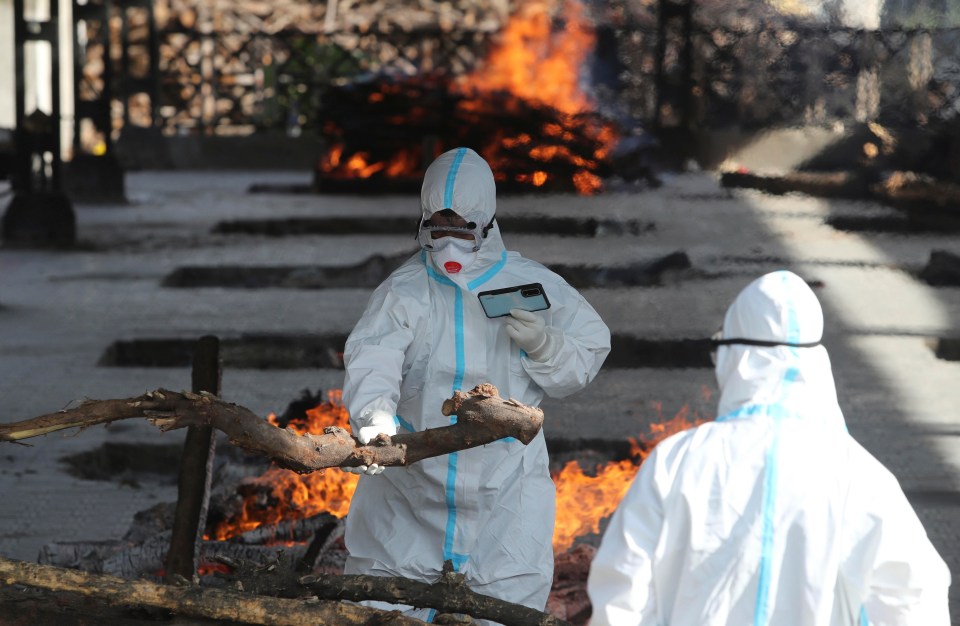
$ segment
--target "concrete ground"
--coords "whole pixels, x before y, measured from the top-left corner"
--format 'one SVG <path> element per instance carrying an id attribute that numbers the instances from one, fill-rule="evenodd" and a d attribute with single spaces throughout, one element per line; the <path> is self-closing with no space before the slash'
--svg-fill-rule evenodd
<path id="1" fill-rule="evenodd" d="M 953 572 L 960 572 L 960 533 L 955 522 L 960 506 L 960 364 L 937 359 L 931 346 L 937 338 L 960 337 L 960 289 L 932 288 L 915 277 L 935 248 L 960 252 L 955 235 L 931 233 L 918 235 L 839 232 L 824 223 L 828 216 L 883 216 L 893 212 L 877 204 L 724 190 L 709 172 L 668 176 L 659 189 L 623 189 L 592 198 L 557 196 L 500 198 L 499 216 L 534 214 L 640 220 L 655 226 L 636 235 L 601 235 L 591 238 L 503 234 L 507 246 L 544 263 L 615 265 L 656 259 L 679 249 L 689 255 L 693 268 L 666 274 L 661 286 L 588 288 L 581 290 L 615 332 L 650 339 L 706 338 L 716 329 L 729 302 L 753 277 L 787 267 L 815 284 L 826 314 L 826 336 L 841 402 L 851 433 L 896 474 Z M 65 408 L 85 398 L 124 398 L 158 387 L 189 389 L 189 367 L 110 367 L 97 365 L 105 350 L 116 340 L 237 336 L 243 333 L 321 334 L 349 332 L 366 303 L 370 289 L 294 289 L 166 288 L 160 283 L 172 270 L 189 265 L 353 265 L 376 253 L 391 255 L 413 249 L 412 231 L 389 236 L 313 235 L 278 237 L 212 233 L 213 226 L 224 220 L 335 216 L 405 216 L 413 227 L 419 209 L 416 195 L 367 197 L 245 193 L 249 183 L 309 184 L 309 173 L 245 172 L 139 172 L 127 174 L 129 205 L 77 205 L 78 246 L 68 251 L 0 248 L 0 423 L 17 421 Z M 93 450 L 106 442 L 179 443 L 182 433 L 161 434 L 145 422 L 129 421 L 76 433 L 67 431 L 0 448 L 0 555 L 34 561 L 43 545 L 56 541 L 94 541 L 120 538 L 137 512 L 177 497 L 171 481 L 100 481 L 75 478 L 59 460 L 66 455 Z M 711 368 L 606 368 L 588 389 L 564 401 L 545 400 L 546 435 L 555 440 L 624 440 L 687 407 L 709 418 L 715 405 L 715 382 Z M 221 396 L 261 414 L 280 412 L 303 391 L 340 388 L 343 372 L 332 369 L 257 370 L 224 368 Z M 952 613 L 960 617 L 960 592 L 953 586 Z"/>

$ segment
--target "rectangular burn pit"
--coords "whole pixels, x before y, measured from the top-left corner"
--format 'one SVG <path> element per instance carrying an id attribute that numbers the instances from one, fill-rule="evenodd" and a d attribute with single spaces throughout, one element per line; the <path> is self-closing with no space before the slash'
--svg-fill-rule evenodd
<path id="1" fill-rule="evenodd" d="M 960 222 L 949 224 L 942 221 L 924 219 L 920 216 L 909 214 L 899 215 L 869 216 L 859 215 L 838 215 L 829 217 L 825 220 L 825 224 L 837 230 L 855 233 L 861 232 L 900 235 L 921 235 L 960 231 Z"/>
<path id="2" fill-rule="evenodd" d="M 960 361 L 960 337 L 954 337 L 950 338 L 942 338 L 936 339 L 933 343 L 933 349 L 935 354 L 938 359 L 949 361 Z"/>
<path id="3" fill-rule="evenodd" d="M 325 369 L 343 368 L 342 353 L 347 335 L 315 335 L 248 334 L 235 337 L 220 338 L 220 357 L 224 367 L 261 370 L 318 368 Z M 116 341 L 107 348 L 99 360 L 98 365 L 113 367 L 190 367 L 197 339 L 166 338 L 162 339 L 137 339 Z"/>
<path id="4" fill-rule="evenodd" d="M 342 354 L 347 335 L 267 334 L 248 334 L 220 339 L 220 354 L 224 368 L 270 370 L 277 369 L 342 369 L 343 363 Z M 698 368 L 711 367 L 709 339 L 646 339 L 616 333 L 612 338 L 612 350 L 603 367 L 611 368 Z M 196 340 L 181 338 L 148 338 L 143 339 L 117 340 L 106 349 L 97 365 L 112 367 L 190 367 Z"/>
<path id="5" fill-rule="evenodd" d="M 406 233 L 415 234 L 418 225 L 416 216 L 406 217 L 361 217 L 339 216 L 341 217 L 231 220 L 221 222 L 214 226 L 213 232 L 220 234 L 241 234 L 274 236 L 319 235 L 394 235 Z M 595 237 L 615 235 L 637 235 L 655 230 L 654 223 L 637 220 L 626 220 L 526 215 L 497 217 L 496 221 L 503 232 L 514 234 L 530 234 L 581 237 Z"/>
<path id="6" fill-rule="evenodd" d="M 196 288 L 213 287 L 251 289 L 274 288 L 304 289 L 375 288 L 414 253 L 410 252 L 387 257 L 375 255 L 356 265 L 344 266 L 292 265 L 284 266 L 254 266 L 232 265 L 210 266 L 185 266 L 177 268 L 164 278 L 162 286 L 176 288 Z M 666 277 L 691 276 L 698 275 L 685 252 L 675 252 L 662 257 L 621 266 L 553 264 L 547 266 L 575 288 L 606 287 L 649 287 L 663 285 Z"/>
<path id="7" fill-rule="evenodd" d="M 399 255 L 387 256 L 375 255 L 358 264 L 347 266 L 186 266 L 177 268 L 164 278 L 161 286 L 177 288 L 193 288 L 216 287 L 251 289 L 274 288 L 309 289 L 361 288 L 374 289 L 414 253 L 410 252 Z"/>

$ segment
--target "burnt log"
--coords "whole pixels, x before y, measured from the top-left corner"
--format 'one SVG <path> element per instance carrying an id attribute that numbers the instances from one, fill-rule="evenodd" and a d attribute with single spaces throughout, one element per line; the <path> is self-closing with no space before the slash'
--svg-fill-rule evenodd
<path id="1" fill-rule="evenodd" d="M 781 195 L 792 192 L 798 192 L 819 197 L 846 198 L 867 198 L 871 196 L 870 185 L 874 180 L 873 176 L 857 172 L 822 172 L 800 171 L 777 176 L 756 174 L 748 172 L 726 172 L 721 175 L 721 185 L 727 188 L 750 188 L 777 195 Z"/>
<path id="2" fill-rule="evenodd" d="M 461 87 L 448 77 L 434 75 L 399 81 L 355 82 L 328 91 L 318 125 L 330 149 L 316 167 L 314 187 L 321 191 L 352 190 L 357 192 L 382 193 L 403 185 L 419 185 L 430 159 L 438 152 L 460 146 L 472 146 L 491 163 L 500 192 L 510 193 L 531 190 L 585 193 L 583 178 L 601 179 L 613 174 L 608 144 L 619 132 L 613 123 L 596 113 L 568 114 L 546 103 L 525 100 L 508 92 L 482 91 Z"/>
<path id="3" fill-rule="evenodd" d="M 290 599 L 261 596 L 230 590 L 159 584 L 143 581 L 131 581 L 112 576 L 93 574 L 48 566 L 11 560 L 0 557 L 0 581 L 7 585 L 21 585 L 54 591 L 61 591 L 109 601 L 113 604 L 164 609 L 182 616 L 234 621 L 250 624 L 276 626 L 359 626 L 373 623 L 412 626 L 423 624 L 420 620 L 404 616 L 397 612 L 384 611 L 346 603 Z"/>
<path id="4" fill-rule="evenodd" d="M 960 227 L 960 184 L 937 180 L 931 177 L 910 172 L 897 171 L 892 173 L 881 182 L 872 186 L 871 190 L 877 199 L 905 213 L 912 221 L 935 229 L 954 230 Z"/>
<path id="5" fill-rule="evenodd" d="M 143 416 L 164 432 L 189 426 L 208 425 L 227 434 L 232 443 L 248 451 L 271 459 L 280 467 L 303 473 L 334 467 L 354 467 L 362 465 L 405 466 L 424 459 L 484 445 L 510 436 L 528 445 L 542 427 L 543 413 L 539 408 L 526 406 L 512 399 L 504 400 L 492 384 L 482 384 L 467 392 L 458 391 L 441 406 L 442 415 L 458 415 L 457 424 L 413 433 L 403 433 L 390 437 L 380 435 L 368 445 L 362 445 L 341 427 L 327 427 L 322 435 L 300 434 L 288 428 L 277 428 L 244 407 L 226 402 L 209 393 L 176 392 L 160 389 L 132 398 L 108 400 L 87 400 L 77 407 L 23 421 L 0 426 L 0 441 L 15 442 L 69 428 L 84 427 Z"/>
<path id="6" fill-rule="evenodd" d="M 169 583 L 176 576 L 191 579 L 197 570 L 197 557 L 207 516 L 216 439 L 213 428 L 207 425 L 189 427 L 184 445 L 178 480 L 178 498 L 169 551 L 164 565 Z M 207 392 L 219 396 L 221 381 L 221 368 L 218 337 L 205 335 L 197 343 L 193 357 L 192 378 L 192 389 L 194 393 Z"/>
<path id="7" fill-rule="evenodd" d="M 479 619 L 487 619 L 509 626 L 571 626 L 563 620 L 528 607 L 500 600 L 474 592 L 468 587 L 462 574 L 454 572 L 451 563 L 447 560 L 440 577 L 435 583 L 429 584 L 398 577 L 383 577 L 360 575 L 310 575 L 300 578 L 299 582 L 320 599 L 361 601 L 374 600 L 420 607 L 434 608 L 443 613 L 463 613 Z"/>

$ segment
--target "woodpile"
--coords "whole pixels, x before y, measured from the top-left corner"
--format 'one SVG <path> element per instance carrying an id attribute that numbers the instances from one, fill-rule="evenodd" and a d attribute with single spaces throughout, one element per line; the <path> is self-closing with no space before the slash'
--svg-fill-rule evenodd
<path id="1" fill-rule="evenodd" d="M 317 44 L 334 44 L 359 59 L 363 70 L 377 72 L 388 67 L 430 71 L 447 66 L 463 72 L 476 61 L 477 48 L 492 34 L 500 30 L 513 9 L 511 0 L 463 0 L 443 2 L 424 0 L 387 1 L 331 0 L 308 3 L 285 0 L 266 2 L 259 0 L 221 0 L 210 5 L 193 0 L 158 0 L 155 11 L 158 30 L 173 45 L 165 51 L 168 62 L 185 62 L 196 67 L 189 57 L 205 53 L 191 34 L 208 33 L 216 38 L 215 64 L 219 75 L 241 77 L 236 71 L 241 65 L 261 61 L 247 47 L 252 38 L 275 38 L 279 41 L 289 40 L 294 36 L 311 36 Z"/>
<path id="2" fill-rule="evenodd" d="M 179 585 L 161 584 L 10 560 L 0 557 L 0 580 L 7 585 L 16 585 L 52 592 L 66 592 L 114 605 L 165 610 L 174 615 L 273 626 L 370 626 L 388 624 L 415 626 L 424 622 L 393 611 L 384 611 L 354 604 L 365 599 L 437 609 L 436 623 L 474 624 L 473 617 L 512 626 L 573 626 L 570 622 L 531 608 L 475 593 L 467 586 L 465 577 L 455 571 L 448 560 L 438 580 L 430 584 L 401 578 L 353 575 L 337 576 L 309 574 L 299 577 L 287 559 L 278 559 L 266 566 L 235 563 L 238 574 L 232 577 L 232 584 L 224 588 L 204 588 L 186 583 Z M 37 623 L 35 612 L 30 623 Z"/>
<path id="3" fill-rule="evenodd" d="M 158 0 L 154 5 L 157 57 L 149 50 L 153 44 L 146 11 L 135 9 L 124 14 L 125 23 L 113 20 L 110 35 L 114 51 L 124 50 L 126 71 L 115 60 L 113 70 L 115 77 L 128 73 L 137 80 L 157 86 L 159 102 L 152 102 L 146 93 L 116 94 L 126 103 L 130 123 L 148 128 L 156 122 L 168 130 L 211 131 L 221 134 L 246 134 L 263 128 L 301 126 L 318 106 L 324 90 L 336 80 L 366 74 L 412 75 L 428 71 L 454 75 L 469 72 L 483 55 L 492 36 L 501 30 L 517 3 L 513 0 L 403 0 L 399 1 L 323 0 L 307 3 L 290 0 L 218 0 L 210 4 L 194 0 Z M 87 47 L 83 74 L 88 84 L 103 83 L 103 46 L 93 40 Z M 156 77 L 148 75 L 151 62 L 160 70 Z M 129 120 L 115 121 L 117 131 Z M 543 0 L 549 7 L 559 0 Z"/>
<path id="4" fill-rule="evenodd" d="M 212 14 L 219 17 L 217 25 L 219 31 L 277 33 L 294 28 L 306 33 L 392 35 L 396 33 L 425 33 L 436 35 L 464 31 L 493 32 L 500 28 L 516 4 L 516 0 L 450 0 L 441 2 L 433 0 L 321 0 L 311 3 L 282 0 L 267 2 L 260 0 L 219 0 L 213 3 L 202 3 L 195 0 L 158 0 L 155 11 L 158 22 L 163 28 L 192 30 Z"/>
<path id="5" fill-rule="evenodd" d="M 492 164 L 499 192 L 539 191 L 592 193 L 600 190 L 600 180 L 613 172 L 606 152 L 617 133 L 613 124 L 596 113 L 566 114 L 546 104 L 528 101 L 506 92 L 459 93 L 446 77 L 432 76 L 389 81 L 383 80 L 351 84 L 329 90 L 318 123 L 329 149 L 315 169 L 314 187 L 321 191 L 379 193 L 418 190 L 427 164 L 441 152 L 459 146 L 472 146 Z"/>
<path id="6" fill-rule="evenodd" d="M 190 580 L 163 572 L 177 516 L 169 506 L 160 506 L 138 515 L 134 526 L 122 541 L 87 544 L 51 544 L 45 547 L 39 565 L 0 559 L 0 578 L 6 586 L 22 586 L 48 593 L 82 595 L 111 607 L 120 605 L 169 611 L 178 615 L 257 624 L 327 624 L 420 623 L 414 620 L 341 601 L 370 599 L 435 608 L 439 613 L 464 614 L 513 626 L 566 626 L 570 624 L 549 614 L 474 593 L 448 563 L 439 581 L 429 584 L 403 579 L 342 575 L 345 558 L 342 521 L 327 513 L 249 531 L 228 541 L 203 541 L 199 547 L 199 574 L 213 573 L 203 586 L 199 575 Z M 21 441 L 67 428 L 86 427 L 134 417 L 146 417 L 163 430 L 204 425 L 223 431 L 240 447 L 302 473 L 354 463 L 404 465 L 431 456 L 469 448 L 509 436 L 528 444 L 539 432 L 543 417 L 542 411 L 499 396 L 496 387 L 484 383 L 467 392 L 457 392 L 442 404 L 441 413 L 458 415 L 457 425 L 389 438 L 382 434 L 368 446 L 361 446 L 337 427 L 327 427 L 321 435 L 302 434 L 261 421 L 245 408 L 223 402 L 210 393 L 156 390 L 135 398 L 82 402 L 78 407 L 3 426 L 0 441 Z M 39 612 L 27 613 L 27 620 L 37 621 Z M 277 540 L 294 546 L 277 546 Z M 455 623 L 473 623 L 468 618 Z"/>

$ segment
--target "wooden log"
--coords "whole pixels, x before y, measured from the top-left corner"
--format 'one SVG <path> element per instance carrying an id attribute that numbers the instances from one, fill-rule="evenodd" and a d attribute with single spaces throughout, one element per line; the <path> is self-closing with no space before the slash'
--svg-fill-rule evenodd
<path id="1" fill-rule="evenodd" d="M 333 467 L 352 467 L 363 465 L 405 466 L 421 460 L 483 445 L 511 436 L 527 445 L 542 427 L 543 411 L 511 399 L 503 400 L 494 385 L 482 383 L 469 392 L 458 391 L 441 406 L 442 415 L 458 415 L 457 423 L 449 426 L 390 437 L 380 436 L 368 445 L 361 445 L 343 428 L 327 427 L 323 435 L 299 434 L 292 430 L 277 428 L 242 406 L 225 402 L 209 393 L 174 392 L 161 389 L 132 398 L 108 400 L 88 400 L 73 408 L 19 422 L 0 425 L 0 441 L 18 441 L 69 428 L 82 428 L 129 418 L 144 417 L 163 431 L 198 425 L 209 425 L 227 434 L 233 444 L 253 453 L 270 458 L 281 467 L 302 473 Z"/>
<path id="2" fill-rule="evenodd" d="M 398 577 L 383 577 L 360 575 L 310 575 L 300 578 L 300 582 L 319 598 L 328 600 L 341 599 L 356 601 L 365 600 L 374 600 L 414 606 L 434 608 L 443 613 L 463 613 L 479 619 L 486 619 L 508 626 L 571 626 L 568 622 L 534 609 L 476 593 L 467 586 L 464 576 L 453 571 L 451 563 L 446 561 L 442 575 L 436 583 L 429 584 Z"/>
<path id="3" fill-rule="evenodd" d="M 872 181 L 872 175 L 856 172 L 791 172 L 780 176 L 762 175 L 745 172 L 726 172 L 721 175 L 721 185 L 728 188 L 751 188 L 778 195 L 793 192 L 800 192 L 819 197 L 856 198 L 862 199 L 870 196 L 869 186 Z"/>
<path id="4" fill-rule="evenodd" d="M 185 440 L 178 479 L 178 498 L 169 550 L 165 563 L 167 582 L 172 582 L 176 576 L 191 580 L 197 575 L 197 559 L 207 515 L 216 439 L 213 427 L 209 425 L 189 426 Z M 204 336 L 197 341 L 192 367 L 192 389 L 193 393 L 208 392 L 217 396 L 220 392 L 221 371 L 219 340 L 216 336 Z"/>
<path id="5" fill-rule="evenodd" d="M 314 602 L 259 596 L 228 590 L 159 584 L 142 581 L 131 581 L 112 576 L 100 575 L 11 560 L 0 557 L 0 581 L 8 585 L 22 585 L 56 591 L 62 591 L 105 600 L 122 605 L 165 609 L 182 616 L 235 621 L 250 624 L 276 626 L 359 626 L 372 623 L 393 624 L 400 626 L 423 625 L 420 620 L 404 616 L 397 612 L 389 612 L 356 605 L 328 601 Z"/>
<path id="6" fill-rule="evenodd" d="M 946 222 L 952 218 L 952 225 L 956 226 L 960 221 L 960 184 L 953 183 L 910 172 L 897 171 L 892 173 L 882 181 L 873 185 L 871 189 L 875 196 L 883 202 L 908 213 L 911 217 L 918 218 L 940 216 Z"/>

